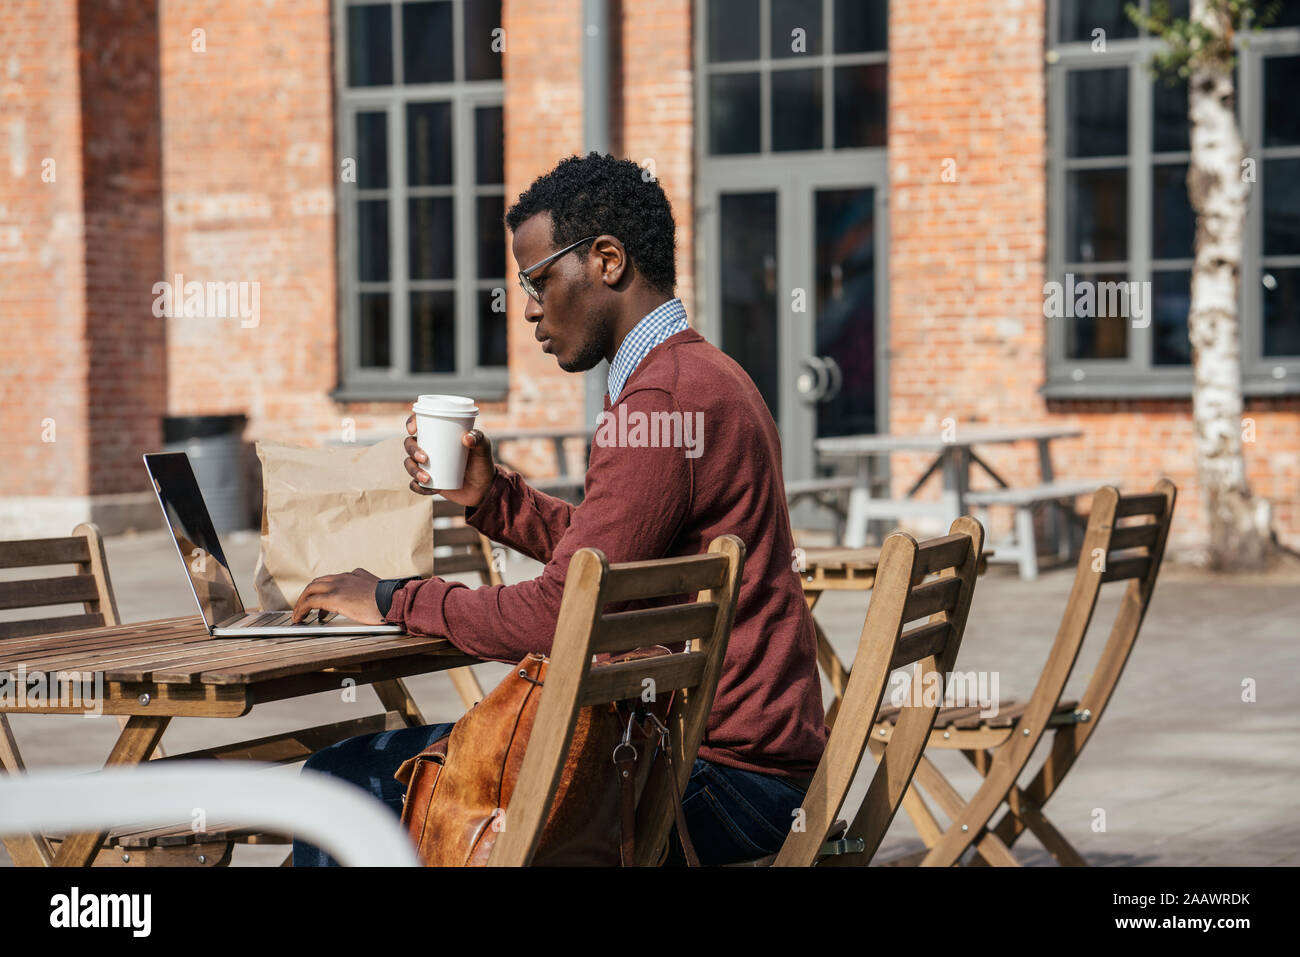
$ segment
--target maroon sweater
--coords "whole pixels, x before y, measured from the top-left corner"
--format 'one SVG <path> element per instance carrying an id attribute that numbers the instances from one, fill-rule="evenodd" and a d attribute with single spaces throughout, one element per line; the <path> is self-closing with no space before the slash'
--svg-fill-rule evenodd
<path id="1" fill-rule="evenodd" d="M 480 658 L 514 663 L 530 652 L 550 652 L 570 558 L 579 547 L 598 547 L 611 563 L 700 554 L 717 535 L 735 533 L 748 549 L 736 614 L 711 714 L 699 753 L 702 759 L 747 770 L 801 777 L 813 773 L 827 741 L 812 619 L 796 571 L 776 425 L 758 391 L 741 366 L 690 328 L 668 338 L 645 356 L 630 375 L 612 411 L 628 410 L 625 445 L 592 444 L 583 501 L 578 507 L 529 487 L 520 476 L 498 466 L 492 486 L 477 509 L 467 509 L 467 522 L 487 536 L 545 564 L 541 576 L 521 584 L 474 588 L 435 577 L 410 583 L 395 592 L 387 618 L 413 634 L 446 637 L 457 647 Z M 636 431 L 637 413 L 680 413 L 703 426 L 692 447 L 654 447 Z"/>

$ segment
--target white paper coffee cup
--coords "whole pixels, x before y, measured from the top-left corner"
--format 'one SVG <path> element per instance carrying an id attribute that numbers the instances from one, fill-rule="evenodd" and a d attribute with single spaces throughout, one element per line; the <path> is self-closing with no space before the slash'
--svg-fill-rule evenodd
<path id="1" fill-rule="evenodd" d="M 463 487 L 469 449 L 462 442 L 463 435 L 472 429 L 479 410 L 472 399 L 460 396 L 431 394 L 420 396 L 413 407 L 417 425 L 417 444 L 430 460 L 421 467 L 430 475 L 430 482 L 420 483 L 423 487 L 439 490 L 455 490 Z"/>

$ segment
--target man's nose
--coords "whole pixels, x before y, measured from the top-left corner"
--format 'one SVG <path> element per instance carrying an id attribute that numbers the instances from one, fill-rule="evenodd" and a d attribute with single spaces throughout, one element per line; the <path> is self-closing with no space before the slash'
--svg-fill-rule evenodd
<path id="1" fill-rule="evenodd" d="M 525 319 L 531 322 L 538 322 L 544 316 L 544 311 L 541 305 L 532 296 L 526 295 L 525 309 L 524 313 Z"/>

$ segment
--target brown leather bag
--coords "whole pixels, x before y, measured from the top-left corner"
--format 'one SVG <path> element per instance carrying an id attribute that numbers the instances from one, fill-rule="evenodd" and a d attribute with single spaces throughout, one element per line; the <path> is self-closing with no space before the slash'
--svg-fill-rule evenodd
<path id="1" fill-rule="evenodd" d="M 536 716 L 549 662 L 545 656 L 531 653 L 491 692 L 460 719 L 450 733 L 401 765 L 394 777 L 408 786 L 401 820 L 415 842 L 420 860 L 427 866 L 484 866 L 501 831 Z M 532 863 L 537 866 L 615 866 L 633 863 L 635 789 L 643 786 L 656 750 L 636 722 L 630 722 L 617 705 L 611 704 L 581 708 L 551 809 Z M 618 749 L 628 728 L 640 732 L 636 760 L 631 759 L 631 749 Z M 667 654 L 669 650 L 660 646 L 621 656 L 618 660 Z M 669 701 L 651 707 L 652 722 L 661 728 Z M 677 824 L 684 848 L 691 847 L 678 799 Z M 697 863 L 692 847 L 687 861 Z"/>

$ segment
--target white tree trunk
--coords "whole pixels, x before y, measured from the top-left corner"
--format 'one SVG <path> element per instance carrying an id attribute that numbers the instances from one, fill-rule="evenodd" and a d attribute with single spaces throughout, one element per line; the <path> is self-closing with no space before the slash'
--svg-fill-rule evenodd
<path id="1" fill-rule="evenodd" d="M 1227 569 L 1258 567 L 1266 560 L 1270 547 L 1267 504 L 1252 502 L 1244 465 L 1242 434 L 1243 409 L 1238 301 L 1245 219 L 1250 185 L 1243 174 L 1244 147 L 1234 114 L 1235 93 L 1230 63 L 1204 54 L 1192 58 L 1189 82 L 1189 116 L 1191 127 L 1191 156 L 1187 184 L 1197 223 L 1188 325 L 1194 368 L 1193 409 L 1198 480 L 1210 529 L 1209 560 L 1211 567 Z M 1208 26 L 1218 36 L 1232 35 L 1221 0 L 1191 0 L 1191 21 Z"/>

